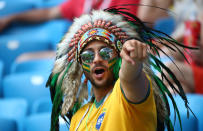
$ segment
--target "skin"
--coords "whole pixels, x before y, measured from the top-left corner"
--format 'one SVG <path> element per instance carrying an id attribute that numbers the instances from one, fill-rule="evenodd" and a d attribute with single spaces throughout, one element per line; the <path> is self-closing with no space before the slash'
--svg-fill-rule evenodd
<path id="1" fill-rule="evenodd" d="M 149 26 L 153 27 L 154 22 L 158 19 L 161 18 L 166 17 L 168 16 L 168 12 L 167 9 L 171 6 L 173 4 L 173 0 L 141 0 L 140 3 L 142 5 L 147 5 L 145 6 L 140 6 L 138 12 L 138 16 L 141 20 L 145 22 L 150 23 Z M 148 7 L 150 6 L 154 6 L 152 7 Z M 163 9 L 166 9 L 166 10 L 162 10 Z M 148 4 L 149 6 L 147 6 Z M 156 8 L 157 6 L 158 8 Z M 161 9 L 159 8 L 161 8 L 163 8 Z"/>
<path id="2" fill-rule="evenodd" d="M 99 50 L 104 47 L 109 47 L 109 46 L 102 42 L 98 41 L 92 41 L 85 47 L 83 51 L 90 50 L 95 52 L 95 56 L 93 62 L 91 64 L 85 63 L 86 64 L 90 66 L 90 72 L 84 71 L 85 74 L 87 78 L 91 81 L 94 93 L 95 96 L 97 101 L 100 101 L 113 87 L 113 74 L 112 70 L 110 70 L 108 65 L 108 61 L 102 59 L 100 55 L 99 54 Z M 96 69 L 103 69 L 105 70 L 102 77 L 99 77 L 94 73 Z M 114 57 L 116 57 L 116 53 L 114 53 Z"/>
<path id="3" fill-rule="evenodd" d="M 149 84 L 147 79 L 141 68 L 142 60 L 146 58 L 147 56 L 147 45 L 136 40 L 127 40 L 123 45 L 123 47 L 120 53 L 120 55 L 122 58 L 122 63 L 121 68 L 119 74 L 120 79 L 122 88 L 128 100 L 132 102 L 138 102 L 144 99 L 147 93 L 148 85 Z M 98 103 L 109 91 L 111 91 L 112 90 L 114 85 L 113 78 L 113 74 L 112 70 L 109 69 L 108 65 L 108 61 L 102 59 L 98 53 L 101 48 L 108 46 L 108 45 L 103 42 L 99 41 L 92 41 L 83 49 L 86 50 L 91 50 L 95 52 L 95 56 L 93 62 L 89 64 L 90 66 L 90 72 L 88 72 L 84 71 L 86 76 L 92 83 L 93 90 L 95 97 Z M 105 70 L 102 75 L 98 75 L 95 73 L 95 69 L 103 69 Z M 115 51 L 115 57 L 117 56 Z"/>
<path id="4" fill-rule="evenodd" d="M 14 14 L 0 18 L 0 32 L 2 31 L 13 22 L 20 21 L 26 22 L 37 23 L 47 21 L 53 19 L 61 18 L 61 16 L 60 7 L 58 6 L 55 7 L 43 9 L 40 9 L 32 10 L 22 13 Z"/>

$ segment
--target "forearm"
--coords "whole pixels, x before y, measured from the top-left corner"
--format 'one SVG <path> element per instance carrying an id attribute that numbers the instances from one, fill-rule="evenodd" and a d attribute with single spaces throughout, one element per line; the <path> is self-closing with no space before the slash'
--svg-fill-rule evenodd
<path id="1" fill-rule="evenodd" d="M 142 61 L 146 59 L 147 57 L 147 45 L 137 40 L 132 40 L 129 40 L 124 43 L 120 56 L 122 57 L 122 61 L 121 68 L 119 74 L 121 85 L 122 88 L 128 100 L 129 100 L 132 102 L 138 102 L 144 99 L 147 93 L 147 89 L 148 82 L 144 73 L 142 70 Z"/>
<path id="2" fill-rule="evenodd" d="M 142 101 L 145 97 L 147 93 L 148 87 L 147 89 L 148 82 L 144 72 L 142 71 L 143 67 L 142 68 L 142 63 L 139 63 L 135 65 L 133 65 L 125 61 L 123 61 L 120 72 L 120 76 L 121 86 L 128 100 L 129 100 L 136 103 Z"/>
<path id="3" fill-rule="evenodd" d="M 130 63 L 124 60 L 123 59 L 120 71 L 120 79 L 121 79 L 127 82 L 132 82 L 136 81 L 136 80 L 140 75 L 142 71 L 142 63 L 140 62 L 138 62 L 134 65 L 133 65 Z"/>
<path id="4" fill-rule="evenodd" d="M 138 16 L 142 21 L 152 23 L 152 24 L 159 18 L 168 16 L 168 11 L 163 9 L 167 9 L 169 8 L 169 7 L 172 3 L 172 1 L 170 0 L 164 1 L 166 0 L 141 0 L 140 4 L 142 5 L 139 8 L 138 12 Z M 164 8 L 162 9 L 161 9 L 159 8 Z"/>
<path id="5" fill-rule="evenodd" d="M 22 13 L 17 14 L 10 16 L 11 18 L 11 22 L 16 21 L 31 22 L 35 23 L 38 22 L 42 22 L 52 19 L 59 18 L 60 16 L 59 9 L 55 7 L 53 8 L 41 9 L 33 10 Z"/>

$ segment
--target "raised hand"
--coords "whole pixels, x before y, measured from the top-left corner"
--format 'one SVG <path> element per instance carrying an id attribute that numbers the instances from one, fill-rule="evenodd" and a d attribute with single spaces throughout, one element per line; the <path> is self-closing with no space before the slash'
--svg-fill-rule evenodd
<path id="1" fill-rule="evenodd" d="M 123 47 L 121 51 L 120 56 L 121 56 L 123 60 L 125 60 L 133 65 L 135 65 L 136 62 L 139 62 L 143 60 L 147 57 L 147 44 L 141 42 L 137 40 L 131 39 L 133 40 L 130 40 L 126 41 L 123 45 Z"/>

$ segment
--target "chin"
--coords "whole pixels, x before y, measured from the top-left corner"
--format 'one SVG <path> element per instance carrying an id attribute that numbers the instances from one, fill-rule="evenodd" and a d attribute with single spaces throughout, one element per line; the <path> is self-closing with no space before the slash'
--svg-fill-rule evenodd
<path id="1" fill-rule="evenodd" d="M 92 83 L 95 87 L 96 88 L 107 88 L 112 86 L 113 84 L 113 79 L 111 79 L 107 78 L 109 79 L 98 80 L 94 80 Z"/>
<path id="2" fill-rule="evenodd" d="M 100 88 L 98 87 L 104 87 L 108 85 L 106 81 L 95 81 L 95 83 L 94 83 L 96 87 Z"/>
<path id="3" fill-rule="evenodd" d="M 89 73 L 85 72 L 85 76 L 89 79 L 87 80 L 90 80 L 91 84 L 96 88 L 109 88 L 107 87 L 111 86 L 111 88 L 114 83 L 114 80 L 113 73 L 109 73 L 109 71 L 107 74 L 107 71 L 103 78 L 99 79 L 96 79 L 92 73 Z"/>

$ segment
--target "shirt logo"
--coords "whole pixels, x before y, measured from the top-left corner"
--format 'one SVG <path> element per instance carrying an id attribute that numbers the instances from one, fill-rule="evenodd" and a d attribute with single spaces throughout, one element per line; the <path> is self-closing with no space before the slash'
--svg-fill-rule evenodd
<path id="1" fill-rule="evenodd" d="M 97 121 L 96 125 L 96 129 L 99 130 L 103 121 L 105 113 L 104 111 L 98 118 Z"/>

